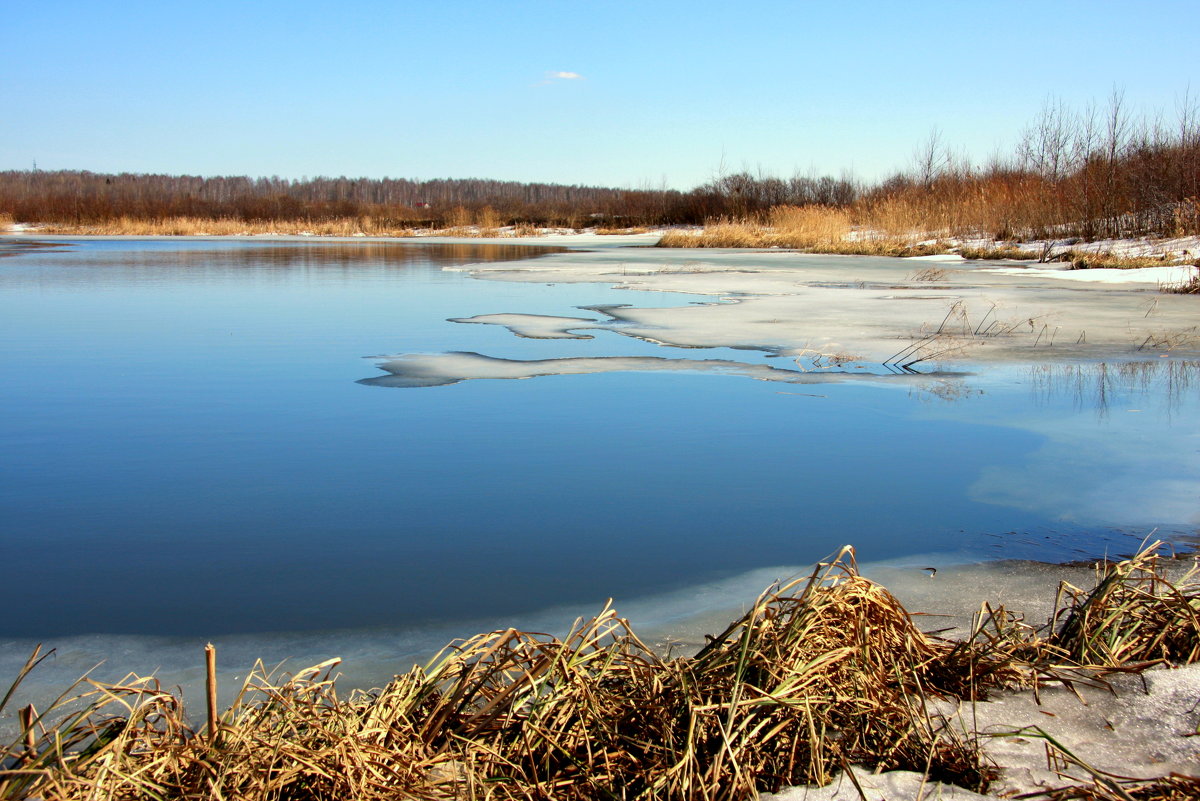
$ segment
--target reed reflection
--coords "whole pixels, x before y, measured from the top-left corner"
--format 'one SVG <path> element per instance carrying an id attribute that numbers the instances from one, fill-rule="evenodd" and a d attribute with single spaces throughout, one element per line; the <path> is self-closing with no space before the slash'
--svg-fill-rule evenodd
<path id="1" fill-rule="evenodd" d="M 1099 418 L 1107 417 L 1113 404 L 1150 401 L 1157 403 L 1168 417 L 1178 413 L 1185 402 L 1194 396 L 1200 399 L 1200 361 L 1166 358 L 1136 361 L 1037 365 L 1029 369 L 1031 392 L 1038 406 L 1047 406 L 1068 398 L 1076 411 L 1094 410 Z"/>
<path id="2" fill-rule="evenodd" d="M 98 250 L 77 254 L 71 261 L 76 264 L 94 266 L 203 267 L 270 267 L 290 269 L 298 267 L 360 267 L 365 265 L 406 266 L 413 264 L 442 266 L 476 262 L 495 262 L 525 259 L 556 252 L 564 252 L 566 248 L 469 243 L 326 242 L 249 245 L 238 242 L 235 247 L 208 247 L 160 249 Z"/>

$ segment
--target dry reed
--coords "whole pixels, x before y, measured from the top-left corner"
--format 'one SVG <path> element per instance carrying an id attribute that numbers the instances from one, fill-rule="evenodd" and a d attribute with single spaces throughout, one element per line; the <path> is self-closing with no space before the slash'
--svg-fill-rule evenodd
<path id="1" fill-rule="evenodd" d="M 179 698 L 148 678 L 131 677 L 112 686 L 84 678 L 49 709 L 24 713 L 22 732 L 0 755 L 0 799 L 234 798 L 247 799 L 747 799 L 790 783 L 824 783 L 850 763 L 924 771 L 933 778 L 983 790 L 991 774 L 975 739 L 930 710 L 927 701 L 936 697 L 980 698 L 991 688 L 1054 675 L 1065 666 L 1112 669 L 1164 659 L 1188 661 L 1197 659 L 1196 615 L 1200 591 L 1194 571 L 1175 584 L 1164 579 L 1154 544 L 1130 560 L 1108 566 L 1095 591 L 1064 590 L 1052 627 L 1037 632 L 1003 611 L 985 607 L 970 638 L 955 644 L 924 635 L 888 591 L 858 575 L 851 548 L 804 580 L 773 588 L 694 656 L 664 658 L 646 647 L 610 607 L 557 638 L 508 629 L 453 643 L 423 668 L 416 668 L 379 690 L 338 697 L 330 661 L 280 680 L 259 662 L 208 738 L 188 717 Z M 22 680 L 45 656 L 35 651 L 0 706 L 12 701 Z"/>
<path id="2" fill-rule="evenodd" d="M 132 236 L 217 236 L 296 235 L 331 237 L 416 237 L 419 232 L 414 228 L 396 224 L 392 221 L 365 216 L 320 220 L 247 221 L 231 218 L 173 217 L 158 219 L 145 219 L 122 217 L 94 223 L 55 223 L 39 224 L 38 231 L 46 234 L 65 235 Z M 420 229 L 423 235 L 463 238 L 506 238 L 538 236 L 542 230 L 530 224 L 519 224 L 507 229 L 501 227 L 502 220 L 496 211 L 487 206 L 477 214 L 460 207 L 449 212 L 447 227 Z"/>
<path id="3" fill-rule="evenodd" d="M 934 241 L 920 241 L 925 238 L 911 232 L 901 235 L 875 230 L 867 231 L 855 224 L 851 213 L 843 209 L 821 206 L 780 206 L 770 209 L 765 222 L 727 218 L 708 221 L 701 231 L 674 230 L 666 232 L 657 243 L 659 247 L 712 248 L 785 248 L 803 251 L 847 255 L 919 256 L 945 253 L 950 249 L 946 244 Z"/>
<path id="4" fill-rule="evenodd" d="M 1200 294 L 1200 261 L 1194 266 L 1194 270 L 1190 277 L 1184 279 L 1174 283 L 1167 283 L 1160 286 L 1160 291 L 1172 294 Z"/>
<path id="5" fill-rule="evenodd" d="M 388 222 L 367 217 L 333 219 L 329 220 L 251 221 L 229 218 L 172 217 L 160 219 L 145 219 L 121 217 L 102 222 L 81 224 L 53 223 L 39 225 L 38 231 L 48 234 L 123 236 L 237 236 L 260 235 L 369 236 L 410 237 L 416 235 L 412 228 L 394 226 Z"/>
<path id="6" fill-rule="evenodd" d="M 959 255 L 968 260 L 1028 260 L 1036 258 L 1036 254 L 1018 247 L 1010 245 L 1000 245 L 991 247 L 960 247 L 958 251 Z"/>
<path id="7" fill-rule="evenodd" d="M 1055 256 L 1051 261 L 1069 262 L 1072 269 L 1096 269 L 1100 268 L 1117 269 L 1134 269 L 1170 265 L 1178 262 L 1165 256 L 1123 256 L 1111 253 L 1070 250 Z"/>

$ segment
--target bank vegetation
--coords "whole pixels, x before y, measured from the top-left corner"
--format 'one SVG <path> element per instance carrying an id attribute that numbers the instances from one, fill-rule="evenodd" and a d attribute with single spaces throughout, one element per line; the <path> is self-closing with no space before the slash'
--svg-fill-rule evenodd
<path id="1" fill-rule="evenodd" d="M 1127 561 L 1103 564 L 1094 589 L 1063 587 L 1052 620 L 1036 628 L 1003 608 L 984 605 L 967 639 L 953 642 L 923 633 L 886 589 L 858 575 L 850 548 L 802 581 L 773 588 L 694 655 L 665 657 L 648 647 L 610 607 L 559 638 L 507 629 L 453 643 L 431 661 L 370 692 L 338 693 L 332 661 L 284 678 L 258 665 L 229 709 L 217 711 L 213 678 L 207 709 L 185 708 L 182 698 L 147 677 L 106 685 L 86 678 L 48 709 L 19 708 L 21 732 L 0 754 L 0 799 L 236 798 L 245 799 L 747 799 L 791 784 L 826 784 L 850 765 L 917 770 L 934 779 L 985 792 L 996 773 L 980 746 L 980 736 L 936 711 L 938 699 L 979 700 L 1000 689 L 1058 682 L 1101 681 L 1106 674 L 1200 659 L 1200 584 L 1194 571 L 1169 581 L 1155 543 Z M 1072 798 L 1177 799 L 1200 793 L 1200 778 L 1177 776 L 1137 783 L 1097 772 Z M 36 652 L 0 706 L 17 703 L 21 680 L 45 656 Z"/>
<path id="2" fill-rule="evenodd" d="M 978 165 L 958 155 L 936 130 L 914 151 L 909 167 L 871 185 L 847 176 L 796 175 L 788 179 L 746 172 L 723 174 L 687 192 L 663 188 L 624 189 L 471 179 L 430 180 L 325 178 L 299 179 L 16 171 L 0 172 L 0 220 L 37 225 L 43 233 L 147 235 L 291 234 L 405 237 L 431 233 L 453 236 L 527 236 L 551 228 L 612 234 L 670 227 L 658 244 L 667 247 L 778 247 L 832 253 L 907 256 L 937 254 L 953 248 L 971 258 L 1035 258 L 1068 261 L 1075 267 L 1125 267 L 1200 260 L 1195 246 L 1148 260 L 1079 246 L 1098 241 L 1200 236 L 1200 105 L 1185 95 L 1172 116 L 1132 114 L 1120 92 L 1106 103 L 1075 110 L 1058 101 L 1047 101 L 1039 118 L 1026 128 L 1013 152 Z M 1055 243 L 1041 252 L 1019 245 L 1032 241 Z"/>

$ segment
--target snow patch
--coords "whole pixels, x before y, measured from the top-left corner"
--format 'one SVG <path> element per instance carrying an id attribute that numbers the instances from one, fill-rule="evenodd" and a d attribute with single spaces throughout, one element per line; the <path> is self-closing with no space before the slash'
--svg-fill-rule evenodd
<path id="1" fill-rule="evenodd" d="M 1157 285 L 1182 283 L 1191 279 L 1196 273 L 1198 268 L 1190 265 L 1175 265 L 1141 268 L 1122 269 L 1106 268 L 1072 269 L 1064 265 L 1060 267 L 1037 266 L 1023 267 L 982 267 L 977 270 L 997 274 L 1110 284 L 1143 283 Z"/>

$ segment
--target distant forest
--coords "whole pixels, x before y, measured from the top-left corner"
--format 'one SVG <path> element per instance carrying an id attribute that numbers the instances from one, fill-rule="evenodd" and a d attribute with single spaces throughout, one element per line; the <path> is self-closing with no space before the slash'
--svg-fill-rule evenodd
<path id="1" fill-rule="evenodd" d="M 0 211 L 20 222 L 49 222 L 81 225 L 103 223 L 117 218 L 162 219 L 177 217 L 240 219 L 249 222 L 309 220 L 314 221 L 361 217 L 396 226 L 444 226 L 461 218 L 461 208 L 476 212 L 490 206 L 502 223 L 559 226 L 702 224 L 705 220 L 770 205 L 845 204 L 853 201 L 858 190 L 852 181 L 827 178 L 759 179 L 748 175 L 732 176 L 690 191 L 631 189 L 473 179 L 443 179 L 435 180 L 319 178 L 302 179 L 121 174 L 105 174 L 82 171 L 0 171 Z M 752 202 L 740 196 L 743 191 L 754 195 Z"/>
<path id="2" fill-rule="evenodd" d="M 1088 238 L 1148 234 L 1168 235 L 1200 232 L 1200 109 L 1186 96 L 1172 119 L 1131 116 L 1120 93 L 1114 93 L 1106 108 L 1094 105 L 1078 111 L 1048 100 L 1039 119 L 1026 128 L 1014 152 L 979 166 L 955 155 L 936 131 L 915 151 L 909 167 L 870 185 L 846 176 L 797 176 L 786 178 L 743 172 L 721 176 L 689 191 L 615 188 L 473 179 L 406 180 L 400 179 L 210 177 L 26 170 L 0 172 L 0 213 L 16 221 L 84 227 L 120 220 L 221 219 L 248 223 L 358 221 L 362 230 L 457 226 L 486 219 L 487 224 L 608 228 L 710 223 L 722 220 L 769 220 L 772 208 L 814 206 L 843 209 L 859 222 L 886 218 L 933 233 L 980 234 L 1005 239 L 1070 233 Z"/>

